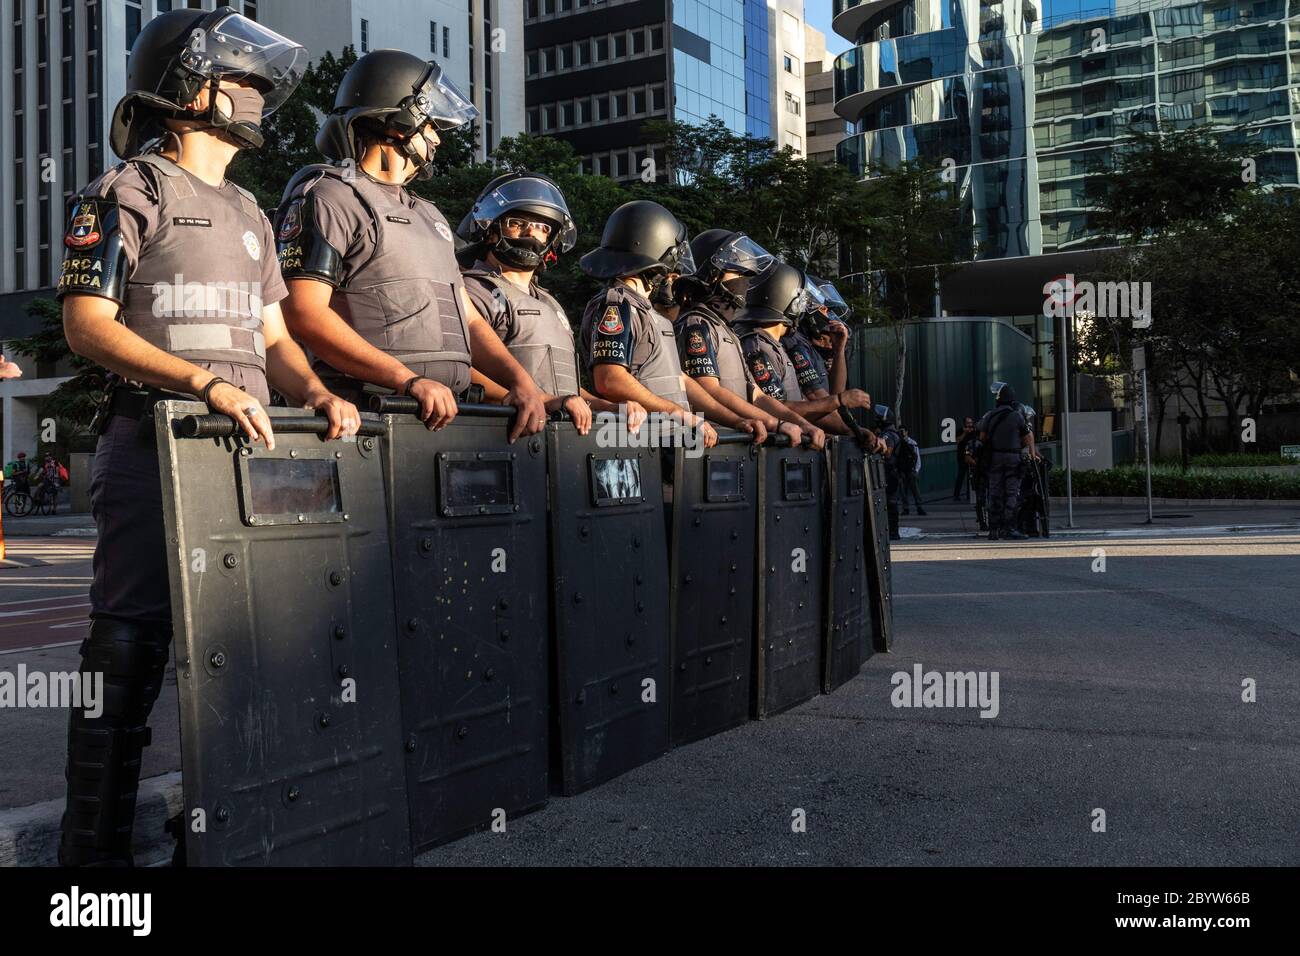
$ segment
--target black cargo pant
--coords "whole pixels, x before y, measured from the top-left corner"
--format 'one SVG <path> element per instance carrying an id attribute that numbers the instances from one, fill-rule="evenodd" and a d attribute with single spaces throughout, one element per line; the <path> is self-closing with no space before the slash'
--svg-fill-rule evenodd
<path id="1" fill-rule="evenodd" d="M 1017 452 L 993 452 L 988 472 L 988 495 L 989 521 L 991 528 L 999 530 L 1011 530 L 1017 518 L 1021 477 L 1021 455 Z"/>
<path id="2" fill-rule="evenodd" d="M 142 755 L 150 737 L 148 718 L 161 688 L 171 642 L 170 598 L 158 461 L 152 417 L 113 416 L 97 445 L 90 486 L 92 512 L 98 532 L 90 594 L 92 623 L 90 633 L 80 647 L 82 673 L 103 673 L 103 705 L 101 715 L 92 719 L 73 709 L 69 723 L 66 774 L 68 788 L 58 860 L 65 866 L 132 866 L 130 847 Z"/>

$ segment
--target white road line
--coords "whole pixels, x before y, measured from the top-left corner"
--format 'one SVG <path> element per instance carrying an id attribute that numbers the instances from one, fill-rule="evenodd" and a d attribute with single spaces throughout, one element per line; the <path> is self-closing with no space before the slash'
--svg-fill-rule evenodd
<path id="1" fill-rule="evenodd" d="M 37 645 L 9 650 L 0 650 L 0 656 L 19 653 L 66 647 L 78 645 L 82 643 L 81 640 L 41 645 Z"/>

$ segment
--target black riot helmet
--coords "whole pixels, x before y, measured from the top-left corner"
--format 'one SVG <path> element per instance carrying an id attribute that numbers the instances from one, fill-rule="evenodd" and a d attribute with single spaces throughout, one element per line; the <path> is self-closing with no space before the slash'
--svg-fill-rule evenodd
<path id="1" fill-rule="evenodd" d="M 576 227 L 562 193 L 551 179 L 539 173 L 515 172 L 496 177 L 487 184 L 457 228 L 457 235 L 469 244 L 457 258 L 479 257 L 489 248 L 500 261 L 517 269 L 541 269 L 559 253 L 568 252 L 576 242 Z M 512 238 L 505 235 L 500 223 L 512 214 L 544 222 L 551 227 L 550 236 L 544 241 L 529 235 Z"/>
<path id="2" fill-rule="evenodd" d="M 158 14 L 143 28 L 133 44 L 127 71 L 126 93 L 116 105 L 110 126 L 110 145 L 116 154 L 126 159 L 138 154 L 146 143 L 165 134 L 164 119 L 197 120 L 229 136 L 242 147 L 257 148 L 264 143 L 260 123 L 248 118 L 237 118 L 222 112 L 216 90 L 222 80 L 246 83 L 259 93 L 261 120 L 270 115 L 287 100 L 301 80 L 309 56 L 302 46 L 224 6 L 211 11 L 185 9 Z M 205 87 L 211 91 L 208 107 L 199 114 L 186 108 Z"/>
<path id="3" fill-rule="evenodd" d="M 581 257 L 579 265 L 586 274 L 599 279 L 612 279 L 632 276 L 642 273 L 656 273 L 657 277 L 646 276 L 655 289 L 666 274 L 690 275 L 695 272 L 695 265 L 686 239 L 687 229 L 668 209 L 653 201 L 635 200 L 619 206 L 611 215 L 604 226 L 600 246 Z"/>
<path id="4" fill-rule="evenodd" d="M 710 229 L 697 235 L 691 242 L 691 251 L 697 269 L 690 282 L 692 295 L 702 298 L 720 294 L 738 308 L 743 305 L 743 297 L 749 281 L 771 266 L 776 259 L 744 233 L 722 229 Z M 729 272 L 738 274 L 740 278 L 724 280 L 723 276 Z"/>
<path id="5" fill-rule="evenodd" d="M 441 131 L 457 128 L 477 117 L 478 111 L 443 72 L 440 65 L 399 50 L 384 49 L 368 52 L 349 68 L 338 88 L 333 111 L 326 118 L 316 138 L 317 148 L 328 158 L 336 162 L 359 161 L 364 151 L 356 140 L 359 131 L 392 144 L 416 167 L 418 178 L 427 179 L 432 175 L 432 150 L 423 158 L 414 148 L 412 139 L 428 124 Z"/>
<path id="6" fill-rule="evenodd" d="M 877 422 L 877 427 L 888 429 L 894 427 L 895 422 L 893 413 L 891 407 L 881 404 L 877 404 L 872 406 L 872 412 Z"/>
<path id="7" fill-rule="evenodd" d="M 746 295 L 744 308 L 733 319 L 734 323 L 761 326 L 781 324 L 789 328 L 797 325 L 811 306 L 813 300 L 809 291 L 811 287 L 802 271 L 784 262 L 777 262 L 765 272 L 751 281 Z"/>

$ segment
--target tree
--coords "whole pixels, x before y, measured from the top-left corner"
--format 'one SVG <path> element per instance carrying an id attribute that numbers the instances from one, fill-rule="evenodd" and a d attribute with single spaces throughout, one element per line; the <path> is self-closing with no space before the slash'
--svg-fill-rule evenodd
<path id="1" fill-rule="evenodd" d="M 931 312 L 936 279 L 948 273 L 970 252 L 971 228 L 964 218 L 958 184 L 945 179 L 937 166 L 914 160 L 874 170 L 874 178 L 859 188 L 866 200 L 862 221 L 863 238 L 851 246 L 854 264 L 859 266 L 866 293 L 863 313 L 869 323 L 892 328 L 896 355 L 893 410 L 897 421 L 901 413 L 907 361 L 906 326 Z"/>

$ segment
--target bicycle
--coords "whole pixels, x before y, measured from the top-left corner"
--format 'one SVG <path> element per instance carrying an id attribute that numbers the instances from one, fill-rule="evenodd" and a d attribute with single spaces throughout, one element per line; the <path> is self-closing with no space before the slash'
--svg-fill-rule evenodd
<path id="1" fill-rule="evenodd" d="M 11 517 L 23 517 L 31 513 L 34 502 L 30 491 L 23 488 L 16 482 L 11 480 L 5 482 L 3 497 L 3 508 Z"/>
<path id="2" fill-rule="evenodd" d="M 40 481 L 30 496 L 32 500 L 32 511 L 44 516 L 54 515 L 57 507 L 59 487 L 46 481 Z"/>

